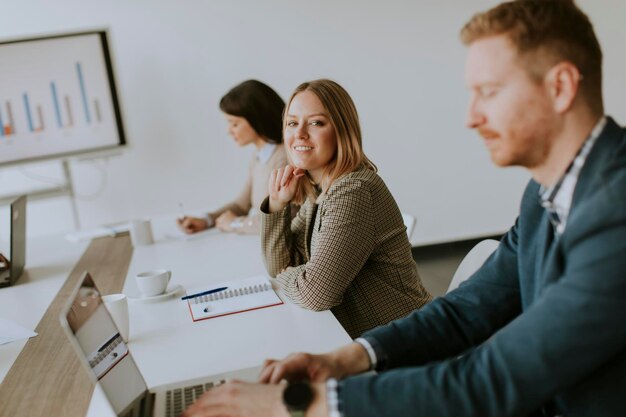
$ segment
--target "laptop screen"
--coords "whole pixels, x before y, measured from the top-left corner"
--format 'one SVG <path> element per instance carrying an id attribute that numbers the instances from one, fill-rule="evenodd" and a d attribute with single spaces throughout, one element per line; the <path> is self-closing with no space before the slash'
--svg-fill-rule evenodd
<path id="1" fill-rule="evenodd" d="M 10 227 L 10 236 L 8 246 L 0 248 L 0 278 L 0 287 L 5 287 L 14 284 L 24 271 L 26 251 L 26 196 L 22 196 L 11 202 L 9 223 Z"/>
<path id="2" fill-rule="evenodd" d="M 126 415 L 131 409 L 142 408 L 140 402 L 144 399 L 148 389 L 133 359 L 114 322 L 103 303 L 100 293 L 90 275 L 86 272 L 75 290 L 61 316 L 61 322 L 79 356 L 82 363 L 99 383 L 117 415 Z"/>

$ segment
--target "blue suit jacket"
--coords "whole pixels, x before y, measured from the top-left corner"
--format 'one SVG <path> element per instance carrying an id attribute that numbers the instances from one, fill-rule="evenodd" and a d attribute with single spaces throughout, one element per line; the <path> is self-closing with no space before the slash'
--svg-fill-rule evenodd
<path id="1" fill-rule="evenodd" d="M 516 223 L 503 238 L 498 249 L 474 275 L 456 290 L 404 318 L 365 334 L 380 354 L 385 372 L 348 378 L 339 384 L 340 401 L 346 417 L 381 416 L 470 416 L 493 417 L 535 415 L 540 409 L 553 408 L 553 413 L 579 417 L 626 416 L 626 132 L 610 118 L 580 172 L 566 229 L 560 237 L 555 238 L 545 211 L 540 204 L 537 183 L 531 180 L 525 191 Z"/>

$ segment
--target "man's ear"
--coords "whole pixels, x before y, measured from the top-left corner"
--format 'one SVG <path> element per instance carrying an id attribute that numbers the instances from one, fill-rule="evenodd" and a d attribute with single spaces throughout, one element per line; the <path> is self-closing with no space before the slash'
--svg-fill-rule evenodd
<path id="1" fill-rule="evenodd" d="M 578 93 L 579 87 L 579 83 L 582 81 L 583 77 L 577 67 L 569 62 L 565 61 L 557 64 L 548 71 L 545 76 L 544 81 L 553 102 L 553 108 L 558 113 L 564 113 L 571 108 Z"/>

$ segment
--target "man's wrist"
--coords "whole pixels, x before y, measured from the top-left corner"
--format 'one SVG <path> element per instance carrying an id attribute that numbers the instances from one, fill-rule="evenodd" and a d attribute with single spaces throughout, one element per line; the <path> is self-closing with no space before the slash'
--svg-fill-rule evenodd
<path id="1" fill-rule="evenodd" d="M 366 351 L 368 355 L 370 362 L 370 364 L 368 370 L 372 370 L 376 369 L 377 363 L 378 362 L 376 353 L 373 348 L 371 344 L 367 339 L 360 337 L 354 340 L 354 341 L 362 346 Z"/>
<path id="2" fill-rule="evenodd" d="M 283 385 L 282 397 L 283 399 L 282 404 L 287 415 L 301 417 L 328 417 L 326 385 L 325 383 L 318 383 L 312 384 L 306 383 L 295 383 L 287 385 Z M 296 395 L 302 395 L 303 388 L 309 389 L 310 399 L 303 405 L 294 407 L 294 400 L 292 395 L 291 399 L 286 398 L 291 394 L 294 394 L 294 391 L 300 391 L 300 393 L 295 392 Z M 291 389 L 291 392 L 287 391 Z"/>
<path id="3" fill-rule="evenodd" d="M 329 417 L 329 412 L 327 402 L 327 390 L 326 383 L 316 383 L 311 385 L 314 392 L 314 396 L 313 401 L 309 407 L 306 412 L 306 417 Z"/>
<path id="4" fill-rule="evenodd" d="M 358 374 L 369 370 L 371 366 L 370 358 L 365 348 L 360 343 L 353 342 L 331 353 L 331 359 L 337 366 L 340 374 L 335 376 L 340 379 L 350 375 Z"/>

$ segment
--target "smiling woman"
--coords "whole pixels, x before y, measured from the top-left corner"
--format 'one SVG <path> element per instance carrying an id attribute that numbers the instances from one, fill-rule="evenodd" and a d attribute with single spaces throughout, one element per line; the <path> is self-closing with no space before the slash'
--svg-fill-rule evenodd
<path id="1" fill-rule="evenodd" d="M 261 205 L 261 229 L 263 252 L 267 269 L 287 296 L 296 303 L 313 310 L 331 310 L 352 338 L 365 331 L 404 316 L 428 302 L 431 297 L 421 284 L 400 210 L 384 182 L 377 174 L 375 165 L 363 153 L 359 120 L 355 106 L 347 92 L 335 82 L 323 79 L 304 83 L 297 88 L 290 99 L 283 122 L 284 142 L 290 164 L 272 172 L 269 182 L 269 196 Z M 292 219 L 290 203 L 303 204 L 297 216 Z"/>

